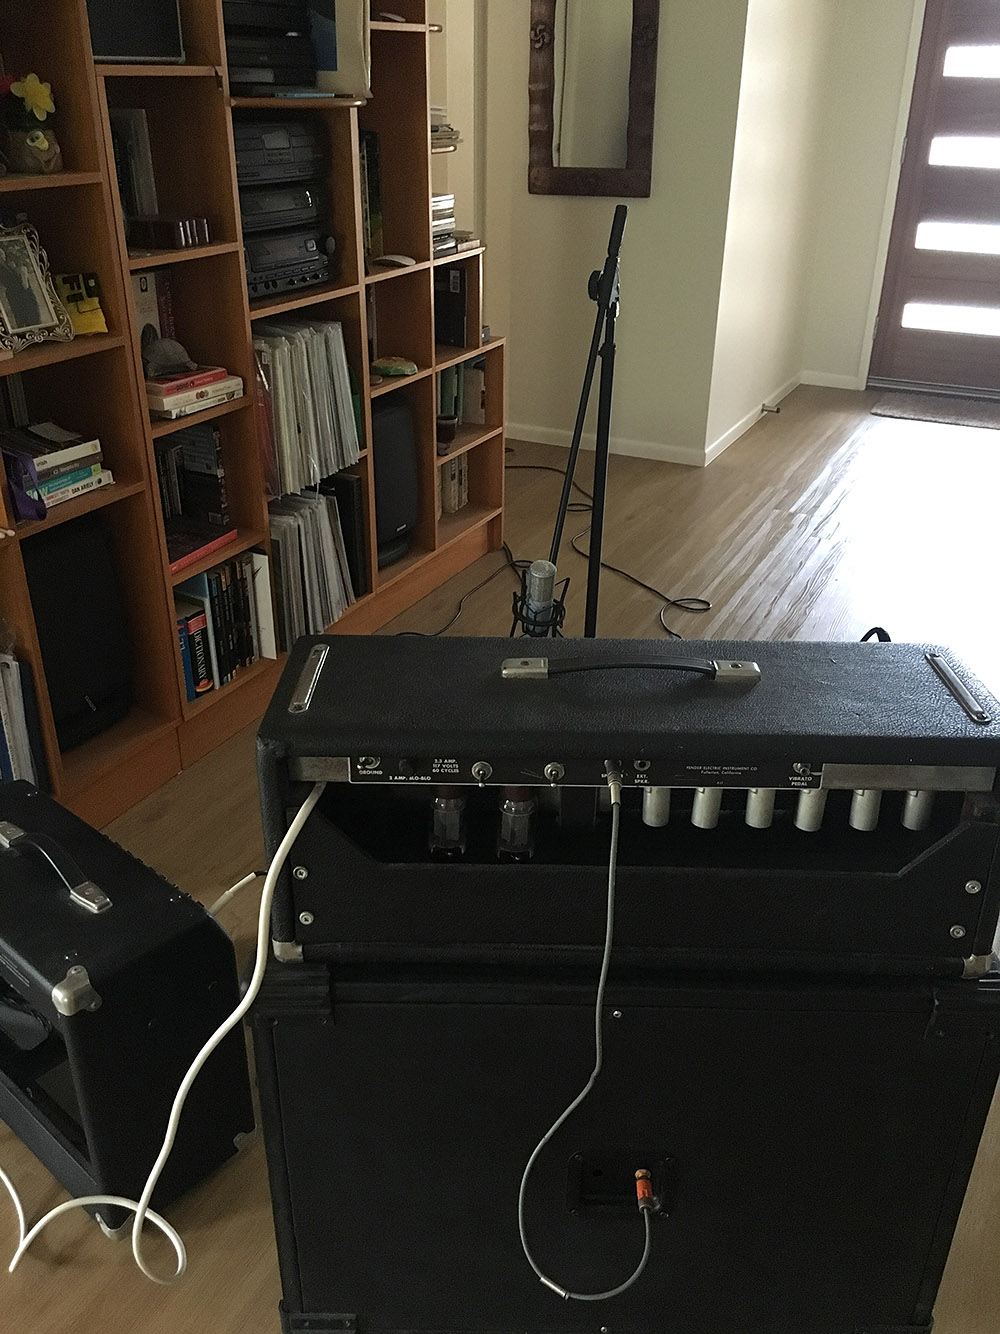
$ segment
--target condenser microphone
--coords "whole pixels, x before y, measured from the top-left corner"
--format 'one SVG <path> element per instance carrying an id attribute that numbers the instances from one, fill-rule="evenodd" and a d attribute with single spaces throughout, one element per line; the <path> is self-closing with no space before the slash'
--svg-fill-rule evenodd
<path id="1" fill-rule="evenodd" d="M 556 572 L 556 565 L 547 559 L 538 559 L 533 561 L 527 572 L 524 617 L 523 623 L 526 635 L 534 637 L 546 637 L 550 632 L 552 627 Z"/>

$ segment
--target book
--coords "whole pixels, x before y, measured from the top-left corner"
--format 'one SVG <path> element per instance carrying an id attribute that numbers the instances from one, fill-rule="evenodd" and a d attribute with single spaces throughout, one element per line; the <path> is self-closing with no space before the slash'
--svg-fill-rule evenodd
<path id="1" fill-rule="evenodd" d="M 239 531 L 234 528 L 220 530 L 217 526 L 181 515 L 177 515 L 165 520 L 165 528 L 169 567 L 171 573 L 177 573 L 236 540 Z"/>
<path id="2" fill-rule="evenodd" d="M 254 599 L 257 617 L 260 657 L 274 659 L 277 655 L 277 643 L 275 633 L 275 620 L 273 611 L 269 561 L 265 553 L 254 551 L 250 553 L 252 566 Z"/>
<path id="3" fill-rule="evenodd" d="M 159 420 L 175 420 L 205 410 L 212 408 L 241 397 L 243 393 L 243 382 L 239 379 L 239 387 L 213 394 L 209 397 L 191 402 L 179 407 L 150 407 L 150 417 Z"/>
<path id="4" fill-rule="evenodd" d="M 378 133 L 372 130 L 360 130 L 360 146 L 362 170 L 361 179 L 361 193 L 364 251 L 367 259 L 384 254 L 383 220 L 379 142 Z"/>
<path id="5" fill-rule="evenodd" d="M 203 572 L 186 580 L 175 587 L 175 598 L 182 597 L 193 603 L 205 620 L 205 641 L 209 654 L 209 662 L 213 688 L 218 689 L 222 683 L 215 640 L 215 629 L 207 575 Z"/>
<path id="6" fill-rule="evenodd" d="M 101 472 L 101 463 L 98 461 L 55 476 L 48 474 L 44 479 L 40 478 L 35 494 L 51 504 L 53 496 L 65 489 L 73 486 L 77 483 L 86 481 Z"/>
<path id="7" fill-rule="evenodd" d="M 21 665 L 11 653 L 1 653 L 0 658 L 0 728 L 4 733 L 6 749 L 12 778 L 36 782 L 36 769 L 30 741 L 23 694 Z"/>
<path id="8" fill-rule="evenodd" d="M 175 594 L 174 603 L 179 625 L 182 621 L 187 638 L 191 675 L 190 683 L 185 682 L 189 690 L 188 702 L 214 689 L 208 638 L 207 622 L 202 607 L 196 602 L 180 594 Z"/>
<path id="9" fill-rule="evenodd" d="M 182 667 L 182 672 L 185 685 L 185 692 L 188 702 L 192 702 L 196 699 L 196 695 L 187 620 L 185 616 L 178 614 L 176 618 L 176 623 Z"/>
<path id="10" fill-rule="evenodd" d="M 77 467 L 100 458 L 102 453 L 99 440 L 85 437 L 78 433 L 65 430 L 51 422 L 41 422 L 31 426 L 6 428 L 0 432 L 0 448 L 10 449 L 30 458 L 39 477 L 55 475 L 56 470 L 68 466 Z"/>
<path id="11" fill-rule="evenodd" d="M 186 390 L 169 391 L 164 393 L 151 391 L 147 381 L 147 404 L 151 410 L 162 411 L 187 407 L 192 404 L 197 404 L 200 409 L 210 401 L 242 396 L 244 383 L 241 377 L 227 374 L 224 377 Z"/>
<path id="12" fill-rule="evenodd" d="M 125 190 L 121 199 L 123 213 L 127 222 L 137 215 L 158 213 L 159 209 L 146 110 L 142 108 L 110 107 L 109 118 L 112 129 L 112 141 L 120 188 L 124 178 Z"/>
<path id="13" fill-rule="evenodd" d="M 112 485 L 114 481 L 113 473 L 109 470 L 104 469 L 97 472 L 94 476 L 56 491 L 45 497 L 46 508 L 51 508 L 56 505 L 75 498 L 91 491 Z"/>
<path id="14" fill-rule="evenodd" d="M 176 393 L 181 393 L 226 379 L 229 375 L 228 369 L 221 366 L 200 366 L 195 371 L 169 376 L 147 378 L 145 382 L 147 392 L 164 396 Z"/>

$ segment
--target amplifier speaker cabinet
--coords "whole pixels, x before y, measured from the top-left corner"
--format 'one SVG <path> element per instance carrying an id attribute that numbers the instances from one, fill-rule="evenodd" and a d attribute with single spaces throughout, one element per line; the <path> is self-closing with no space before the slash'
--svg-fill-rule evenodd
<path id="1" fill-rule="evenodd" d="M 583 1085 L 593 1065 L 594 978 L 569 971 L 441 971 L 275 964 L 253 1015 L 256 1054 L 282 1283 L 284 1329 L 367 1334 L 593 1334 L 601 1325 L 621 1334 L 930 1334 L 933 1304 L 1000 1066 L 1000 982 L 815 981 L 619 978 L 607 991 L 604 1069 L 591 1095 L 545 1147 L 529 1180 L 525 1223 L 534 1254 L 548 1275 L 574 1291 L 604 1291 L 630 1276 L 643 1250 L 643 1226 L 635 1205 L 635 1169 L 648 1167 L 663 1208 L 651 1220 L 652 1250 L 646 1270 L 631 1290 L 598 1305 L 564 1300 L 540 1283 L 520 1250 L 517 1199 L 522 1170 L 536 1143 Z"/>
<path id="2" fill-rule="evenodd" d="M 72 1195 L 114 1194 L 137 1200 L 158 1154 L 175 1093 L 195 1054 L 240 1001 L 235 958 L 230 938 L 199 904 L 26 782 L 0 784 L 0 1116 Z M 230 1157 L 254 1126 L 244 1041 L 237 1030 L 222 1041 L 195 1082 L 180 1123 L 177 1142 L 151 1201 L 160 1210 Z M 97 1213 L 107 1228 L 119 1228 L 129 1216 L 121 1209 L 102 1206 Z"/>

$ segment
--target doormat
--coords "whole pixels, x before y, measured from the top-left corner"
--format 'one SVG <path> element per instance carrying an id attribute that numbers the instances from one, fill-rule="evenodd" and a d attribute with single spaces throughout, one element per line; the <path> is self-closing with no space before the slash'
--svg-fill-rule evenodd
<path id="1" fill-rule="evenodd" d="M 917 393 L 895 393 L 881 399 L 871 410 L 873 415 L 956 425 L 1000 429 L 1000 401 Z"/>

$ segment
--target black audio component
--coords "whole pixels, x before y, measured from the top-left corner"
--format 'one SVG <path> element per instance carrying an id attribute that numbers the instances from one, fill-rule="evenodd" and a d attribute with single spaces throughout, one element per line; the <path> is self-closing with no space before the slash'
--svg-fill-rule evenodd
<path id="1" fill-rule="evenodd" d="M 239 195 L 242 227 L 245 234 L 282 228 L 303 228 L 319 220 L 319 193 L 311 184 L 294 186 L 262 188 L 248 188 L 241 190 Z"/>
<path id="2" fill-rule="evenodd" d="M 511 640 L 334 636 L 298 642 L 261 728 L 259 762 L 268 846 L 276 848 L 305 783 L 330 780 L 297 843 L 296 860 L 309 869 L 308 880 L 284 874 L 275 901 L 274 938 L 307 959 L 494 960 L 594 958 L 602 940 L 608 835 L 604 759 L 619 761 L 624 781 L 616 958 L 657 966 L 941 975 L 984 972 L 990 965 L 1000 906 L 1000 808 L 995 791 L 1000 750 L 1000 705 L 963 667 L 941 651 L 914 645 L 544 641 L 547 658 L 511 658 Z M 465 849 L 454 865 L 443 868 L 427 842 L 435 792 L 442 785 L 465 792 Z M 538 807 L 503 810 L 506 789 L 525 789 Z M 514 829 L 524 841 L 516 868 L 503 864 Z"/>
<path id="3" fill-rule="evenodd" d="M 72 1195 L 112 1194 L 138 1200 L 159 1151 L 175 1093 L 193 1058 L 240 1000 L 235 958 L 230 938 L 199 904 L 26 782 L 0 784 L 0 1116 Z M 218 1046 L 193 1087 L 180 1122 L 177 1141 L 151 1202 L 159 1210 L 230 1157 L 254 1126 L 245 1048 L 237 1031 Z M 101 1206 L 98 1212 L 108 1227 L 119 1228 L 129 1217 L 122 1209 Z"/>
<path id="4" fill-rule="evenodd" d="M 262 121 L 242 118 L 234 121 L 234 131 L 237 177 L 240 186 L 306 180 L 321 174 L 326 158 L 325 143 L 321 129 L 316 122 L 298 119 L 277 121 Z"/>
<path id="5" fill-rule="evenodd" d="M 231 84 L 264 83 L 282 86 L 316 86 L 316 67 L 313 46 L 308 33 L 287 34 L 275 31 L 253 32 L 227 30 L 226 36 L 227 57 Z"/>
<path id="6" fill-rule="evenodd" d="M 748 981 L 618 977 L 606 994 L 604 1070 L 593 1092 L 548 1144 L 533 1173 L 525 1205 L 528 1230 L 540 1262 L 577 1291 L 602 1291 L 633 1271 L 643 1246 L 633 1171 L 647 1165 L 663 1207 L 652 1217 L 652 1256 L 639 1282 L 612 1302 L 566 1302 L 538 1281 L 520 1250 L 517 1220 L 518 1183 L 527 1157 L 557 1112 L 578 1093 L 593 1063 L 595 969 L 440 970 L 273 963 L 252 1017 L 281 1278 L 283 1330 L 480 1334 L 522 1330 L 593 1334 L 602 1326 L 628 1334 L 930 1334 L 932 1308 L 1000 1066 L 999 981 L 815 980 L 799 988 L 777 978 Z M 477 892 L 459 866 L 440 866 Z M 563 900 L 567 920 L 577 908 L 571 889 Z"/>
<path id="7" fill-rule="evenodd" d="M 134 694 L 134 662 L 125 606 L 109 534 L 100 514 L 89 514 L 36 535 L 23 547 L 23 558 L 57 736 L 61 750 L 66 751 L 113 726 L 128 714 Z"/>
<path id="8" fill-rule="evenodd" d="M 307 229 L 288 233 L 264 233 L 247 237 L 245 241 L 246 268 L 248 291 L 252 299 L 294 288 L 324 282 L 329 279 L 330 263 L 326 248 L 326 236 L 314 230 Z"/>
<path id="9" fill-rule="evenodd" d="M 227 34 L 234 29 L 270 30 L 282 33 L 309 33 L 308 7 L 304 0 L 222 0 L 223 19 Z"/>
<path id="10" fill-rule="evenodd" d="M 418 486 L 416 441 L 412 410 L 408 402 L 380 400 L 372 405 L 372 445 L 375 487 L 376 529 L 378 567 L 384 568 L 402 557 L 409 551 L 418 517 Z"/>

